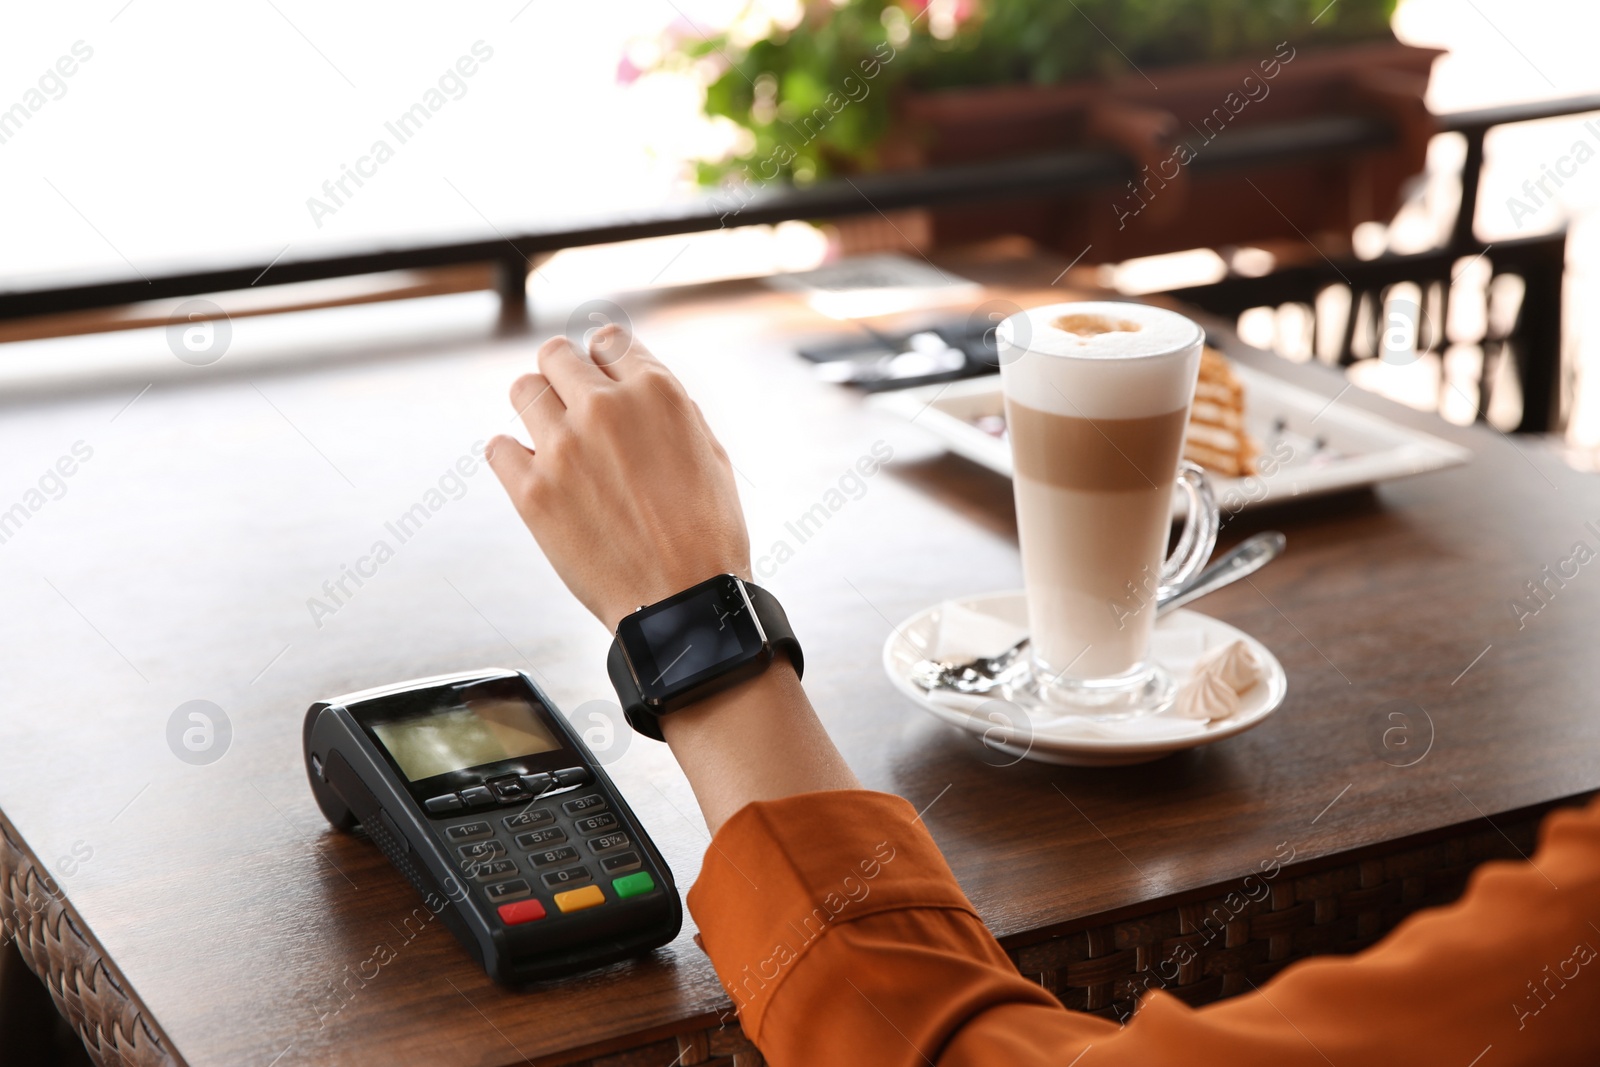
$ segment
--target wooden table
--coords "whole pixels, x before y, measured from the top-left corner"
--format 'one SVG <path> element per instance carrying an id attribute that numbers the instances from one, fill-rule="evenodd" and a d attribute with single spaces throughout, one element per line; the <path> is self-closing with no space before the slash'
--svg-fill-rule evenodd
<path id="1" fill-rule="evenodd" d="M 93 452 L 1 547 L 0 877 L 7 920 L 91 1041 L 134 1062 L 259 1065 L 760 1062 L 736 1028 L 718 1025 L 729 1003 L 687 925 L 674 944 L 646 959 L 521 994 L 492 986 L 438 923 L 407 931 L 414 894 L 368 842 L 329 831 L 307 790 L 298 743 L 302 714 L 312 699 L 403 678 L 483 666 L 532 666 L 564 709 L 607 695 L 604 633 L 566 593 L 484 469 L 319 627 L 307 605 L 478 441 L 510 425 L 505 387 L 531 360 L 528 340 L 495 338 L 493 298 L 482 294 L 235 323 L 234 350 L 211 368 L 178 365 L 157 330 L 95 339 L 129 365 L 88 392 L 13 398 L 0 422 L 0 508 L 8 507 L 79 441 Z M 1570 471 L 1536 443 L 1455 427 L 1348 389 L 1331 373 L 1236 349 L 1239 358 L 1473 449 L 1470 466 L 1228 522 L 1225 542 L 1268 527 L 1288 533 L 1289 552 L 1255 579 L 1212 596 L 1202 607 L 1265 640 L 1290 674 L 1288 703 L 1258 729 L 1212 747 L 1136 768 L 1093 771 L 999 761 L 895 695 L 877 663 L 891 624 L 941 598 L 1020 585 L 1009 486 L 839 388 L 817 384 L 789 348 L 827 325 L 793 298 L 734 283 L 627 302 L 641 332 L 682 375 L 734 458 L 758 557 L 880 440 L 895 458 L 768 578 L 806 642 L 809 691 L 860 778 L 919 807 L 967 893 L 1021 967 L 1077 1008 L 1120 1013 L 1143 984 L 1159 983 L 1197 1001 L 1234 993 L 1300 955 L 1365 945 L 1411 908 L 1452 895 L 1473 862 L 1528 849 L 1538 813 L 1598 788 L 1599 574 L 1586 567 L 1520 627 L 1509 602 L 1600 527 L 1600 481 Z M 638 739 L 611 769 L 686 889 L 708 840 L 690 791 L 664 747 Z M 168 744 L 169 719 L 190 700 L 213 701 L 232 725 L 225 755 L 208 765 L 184 763 Z M 1043 287 L 1061 265 L 1036 261 L 968 270 Z"/>

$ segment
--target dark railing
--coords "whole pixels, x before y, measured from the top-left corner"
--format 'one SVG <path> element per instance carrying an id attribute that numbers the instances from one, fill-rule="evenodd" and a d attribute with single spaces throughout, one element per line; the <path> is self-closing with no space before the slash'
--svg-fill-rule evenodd
<path id="1" fill-rule="evenodd" d="M 1132 164 L 1119 152 L 1093 150 L 1051 153 L 1022 159 L 860 176 L 802 188 L 768 187 L 665 204 L 639 215 L 615 216 L 507 234 L 476 232 L 455 240 L 337 251 L 271 260 L 250 258 L 90 277 L 0 281 L 0 320 L 80 311 L 146 301 L 398 270 L 490 263 L 497 265 L 498 289 L 510 317 L 526 315 L 526 279 L 534 256 L 568 248 L 790 220 L 836 218 L 898 209 L 1082 192 L 1119 186 L 1135 173 Z M 1417 255 L 1306 264 L 1256 278 L 1235 277 L 1175 294 L 1219 314 L 1235 314 L 1249 307 L 1308 299 L 1325 285 L 1347 283 L 1353 291 L 1351 321 L 1358 300 L 1402 281 L 1447 284 L 1454 262 L 1490 251 L 1473 232 L 1485 134 L 1497 126 L 1600 109 L 1600 94 L 1441 116 L 1438 128 L 1467 137 L 1462 206 L 1446 247 Z M 1524 400 L 1523 430 L 1546 431 L 1556 423 L 1560 360 L 1561 279 L 1566 235 L 1562 233 L 1495 245 L 1492 260 L 1496 271 L 1519 274 L 1527 283 L 1527 294 L 1513 339 Z M 1378 117 L 1336 116 L 1231 131 L 1190 164 L 1197 174 L 1333 157 L 1392 144 L 1395 131 Z M 1349 360 L 1351 326 L 1340 358 Z"/>
<path id="2" fill-rule="evenodd" d="M 1113 151 L 1073 151 L 1007 161 L 868 175 L 801 188 L 770 186 L 742 194 L 731 191 L 662 205 L 641 216 L 616 216 L 508 234 L 477 233 L 459 240 L 302 256 L 176 267 L 70 281 L 0 282 L 0 319 L 69 312 L 139 302 L 388 271 L 487 263 L 500 265 L 502 298 L 515 305 L 524 300 L 526 278 L 533 256 L 568 248 L 790 220 L 832 218 L 905 208 L 1107 188 L 1124 182 L 1134 173 L 1126 157 Z M 1261 163 L 1332 156 L 1387 144 L 1393 134 L 1382 121 L 1367 118 L 1331 117 L 1229 133 L 1191 165 L 1199 173 Z"/>
<path id="3" fill-rule="evenodd" d="M 1461 261 L 1484 257 L 1494 275 L 1515 275 L 1524 281 L 1524 291 L 1513 328 L 1503 336 L 1485 336 L 1477 402 L 1478 418 L 1486 416 L 1500 362 L 1512 359 L 1523 399 L 1518 431 L 1548 432 L 1558 428 L 1561 415 L 1563 284 L 1566 249 L 1566 229 L 1545 235 L 1486 244 L 1476 235 L 1476 211 L 1484 160 L 1484 141 L 1489 130 L 1499 126 L 1600 110 L 1600 94 L 1582 96 L 1438 116 L 1439 131 L 1461 133 L 1467 142 L 1461 177 L 1461 203 L 1445 246 L 1414 254 L 1381 256 L 1374 259 L 1315 259 L 1259 277 L 1230 277 L 1215 283 L 1172 291 L 1171 295 L 1223 316 L 1235 316 L 1252 307 L 1299 303 L 1315 306 L 1315 296 L 1328 286 L 1346 286 L 1351 296 L 1335 358 L 1343 366 L 1356 361 L 1358 346 L 1370 355 L 1380 348 L 1377 337 L 1385 327 L 1386 294 L 1397 284 L 1410 282 L 1433 292 L 1442 313 L 1425 346 L 1436 351 L 1444 348 L 1443 321 L 1447 319 L 1452 286 Z M 1368 337 L 1357 339 L 1357 322 L 1369 323 Z"/>

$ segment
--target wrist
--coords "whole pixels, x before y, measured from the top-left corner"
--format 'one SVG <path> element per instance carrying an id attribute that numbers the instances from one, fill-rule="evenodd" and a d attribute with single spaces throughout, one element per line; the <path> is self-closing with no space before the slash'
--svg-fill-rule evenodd
<path id="1" fill-rule="evenodd" d="M 748 717 L 756 718 L 789 715 L 794 707 L 803 706 L 810 711 L 801 682 L 787 656 L 779 653 L 761 673 L 726 689 L 711 694 L 689 706 L 662 716 L 659 720 L 664 741 L 681 757 L 680 748 L 694 745 L 699 738 L 726 730 L 733 721 Z"/>
<path id="2" fill-rule="evenodd" d="M 710 832 L 715 835 L 725 821 L 746 804 L 818 791 L 860 788 L 860 783 L 844 762 L 806 696 L 798 675 L 783 656 L 758 676 L 661 719 L 664 738 L 693 788 Z"/>

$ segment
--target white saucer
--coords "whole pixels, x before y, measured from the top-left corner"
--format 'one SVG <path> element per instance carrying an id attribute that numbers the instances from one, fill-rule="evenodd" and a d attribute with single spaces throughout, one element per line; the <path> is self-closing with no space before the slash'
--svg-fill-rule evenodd
<path id="1" fill-rule="evenodd" d="M 1067 716 L 1026 694 L 1003 701 L 998 694 L 986 698 L 923 690 L 910 679 L 912 665 L 926 658 L 957 660 L 998 653 L 1028 633 L 1024 592 L 1008 591 L 952 600 L 927 608 L 902 622 L 884 643 L 883 666 L 896 688 L 937 718 L 981 738 L 990 750 L 1047 763 L 1080 766 L 1117 766 L 1141 763 L 1234 736 L 1259 724 L 1281 705 L 1287 690 L 1287 675 L 1279 662 L 1261 642 L 1227 623 L 1188 609 L 1173 610 L 1156 624 L 1151 653 L 1180 686 L 1190 678 L 1194 661 L 1207 651 L 1243 640 L 1263 666 L 1265 677 L 1241 695 L 1241 711 L 1225 720 L 1200 723 L 1167 713 L 1108 723 Z"/>

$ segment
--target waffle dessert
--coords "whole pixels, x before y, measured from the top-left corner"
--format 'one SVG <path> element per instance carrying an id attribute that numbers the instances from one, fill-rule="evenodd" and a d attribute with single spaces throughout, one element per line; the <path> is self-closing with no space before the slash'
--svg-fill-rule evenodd
<path id="1" fill-rule="evenodd" d="M 1244 428 L 1244 389 L 1225 356 L 1207 346 L 1203 351 L 1191 415 L 1185 437 L 1183 457 L 1220 476 L 1243 477 L 1255 473 L 1259 447 Z"/>

